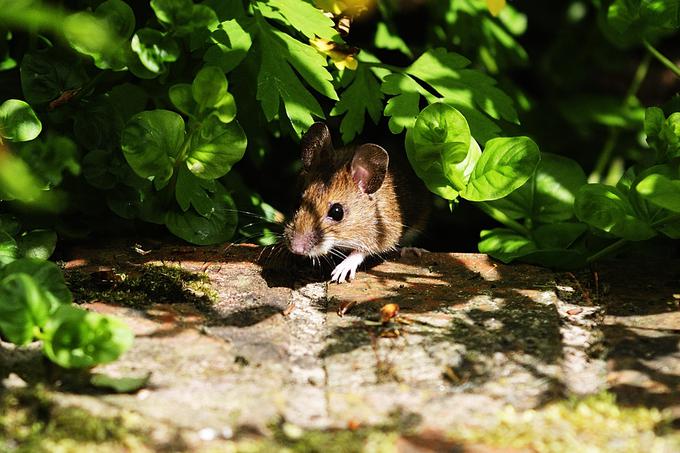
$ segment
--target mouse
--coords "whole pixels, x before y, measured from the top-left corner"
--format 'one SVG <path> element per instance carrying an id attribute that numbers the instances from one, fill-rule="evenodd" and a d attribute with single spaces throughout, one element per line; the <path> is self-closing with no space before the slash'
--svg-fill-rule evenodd
<path id="1" fill-rule="evenodd" d="M 331 271 L 330 282 L 344 283 L 354 279 L 358 268 L 368 257 L 375 256 L 381 257 L 411 243 L 423 228 L 426 221 L 430 205 L 426 190 L 404 158 L 399 166 L 398 159 L 390 159 L 390 153 L 378 144 L 368 143 L 338 148 L 333 147 L 331 134 L 326 124 L 318 122 L 313 124 L 301 139 L 301 152 L 302 170 L 300 174 L 301 193 L 299 206 L 284 228 L 284 242 L 291 253 L 315 259 L 322 257 L 335 257 L 343 260 Z"/>

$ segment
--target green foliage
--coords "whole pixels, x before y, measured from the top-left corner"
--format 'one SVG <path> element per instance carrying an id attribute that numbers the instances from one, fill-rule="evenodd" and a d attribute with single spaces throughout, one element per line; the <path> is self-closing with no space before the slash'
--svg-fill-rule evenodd
<path id="1" fill-rule="evenodd" d="M 24 345 L 36 339 L 41 340 L 45 355 L 54 362 L 66 368 L 87 367 L 114 360 L 131 346 L 133 335 L 129 328 L 119 320 L 75 307 L 71 304 L 71 294 L 66 285 L 61 271 L 54 263 L 34 258 L 21 258 L 4 265 L 0 270 L 0 332 L 5 339 L 19 345 Z"/>
<path id="2" fill-rule="evenodd" d="M 26 102 L 14 99 L 10 99 L 0 105 L 0 138 L 6 140 L 20 142 L 33 140 L 40 134 L 42 127 L 41 123 L 30 106 Z"/>
<path id="3" fill-rule="evenodd" d="M 417 174 L 433 192 L 453 202 L 459 196 L 467 200 L 480 202 L 503 198 L 524 184 L 532 175 L 540 159 L 538 148 L 532 140 L 526 137 L 508 137 L 491 139 L 487 142 L 483 153 L 472 136 L 464 116 L 458 110 L 444 103 L 435 103 L 424 109 L 418 116 L 413 128 L 406 133 L 406 148 L 409 159 Z"/>

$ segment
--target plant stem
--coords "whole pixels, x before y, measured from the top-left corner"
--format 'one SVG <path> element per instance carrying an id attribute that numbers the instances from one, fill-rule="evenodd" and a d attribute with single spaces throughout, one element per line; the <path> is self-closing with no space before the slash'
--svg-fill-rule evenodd
<path id="1" fill-rule="evenodd" d="M 511 229 L 527 237 L 527 238 L 531 238 L 531 232 L 528 228 L 516 221 L 512 219 L 500 210 L 493 207 L 484 202 L 478 202 L 474 204 L 477 206 L 484 212 L 494 219 Z"/>
<path id="2" fill-rule="evenodd" d="M 628 240 L 624 239 L 620 239 L 615 242 L 609 245 L 598 252 L 588 257 L 585 261 L 589 264 L 595 261 L 600 259 L 605 256 L 610 254 L 627 244 Z"/>
<path id="3" fill-rule="evenodd" d="M 614 127 L 610 127 L 607 139 L 604 144 L 602 149 L 599 154 L 595 167 L 588 179 L 588 183 L 596 183 L 602 181 L 602 175 L 605 171 L 611 159 L 614 150 L 618 141 L 620 130 Z M 633 100 L 647 74 L 651 60 L 651 54 L 645 54 L 638 66 L 622 103 L 622 108 L 628 106 Z"/>
<path id="4" fill-rule="evenodd" d="M 643 44 L 650 54 L 652 55 L 678 77 L 680 77 L 680 67 L 679 67 L 650 44 L 647 40 L 643 40 Z"/>

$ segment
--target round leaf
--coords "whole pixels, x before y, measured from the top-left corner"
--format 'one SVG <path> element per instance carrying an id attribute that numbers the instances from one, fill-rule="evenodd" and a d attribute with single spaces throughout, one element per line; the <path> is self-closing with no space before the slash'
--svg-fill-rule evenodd
<path id="1" fill-rule="evenodd" d="M 40 133 L 42 129 L 42 125 L 29 104 L 23 101 L 15 99 L 9 99 L 0 105 L 0 137 L 8 140 L 18 142 L 34 140 Z"/>
<path id="2" fill-rule="evenodd" d="M 195 77 L 191 87 L 194 100 L 198 103 L 200 108 L 203 109 L 216 106 L 227 93 L 227 80 L 222 70 L 214 66 L 205 66 L 199 71 Z"/>
<path id="3" fill-rule="evenodd" d="M 54 251 L 56 246 L 57 236 L 53 230 L 40 229 L 28 232 L 21 236 L 18 241 L 18 252 L 21 257 L 43 260 L 47 260 L 51 256 Z"/>
<path id="4" fill-rule="evenodd" d="M 537 145 L 527 137 L 508 137 L 489 140 L 471 175 L 467 187 L 460 193 L 463 198 L 473 201 L 483 201 L 499 199 L 507 195 L 524 184 L 533 174 L 540 159 L 540 155 Z"/>
<path id="5" fill-rule="evenodd" d="M 446 177 L 442 165 L 441 160 L 438 155 L 422 153 L 420 149 L 413 143 L 412 133 L 412 129 L 408 129 L 405 138 L 405 146 L 407 157 L 417 176 L 424 182 L 426 186 L 431 192 L 448 200 L 455 200 L 458 195 L 458 191 L 452 187 L 449 181 Z"/>
<path id="6" fill-rule="evenodd" d="M 413 128 L 413 142 L 417 149 L 418 155 L 424 157 L 437 155 L 441 156 L 444 165 L 456 164 L 464 160 L 469 150 L 471 137 L 469 127 L 465 118 L 459 111 L 452 107 L 443 103 L 434 103 L 422 110 L 417 119 Z"/>
<path id="7" fill-rule="evenodd" d="M 10 263 L 0 270 L 0 278 L 6 277 L 18 273 L 24 273 L 31 276 L 35 282 L 49 298 L 53 309 L 59 304 L 66 304 L 72 302 L 72 296 L 70 291 L 67 286 L 60 268 L 53 262 L 29 258 L 21 258 Z"/>
<path id="8" fill-rule="evenodd" d="M 0 280 L 0 330 L 6 339 L 18 345 L 25 345 L 33 340 L 35 330 L 45 324 L 49 315 L 51 304 L 39 286 L 31 276 L 25 273 L 13 273 Z"/>
<path id="9" fill-rule="evenodd" d="M 133 116 L 122 131 L 121 140 L 121 146 L 127 161 L 136 173 L 143 178 L 155 177 L 161 180 L 167 180 L 172 175 L 174 160 L 184 142 L 185 134 L 185 126 L 182 117 L 173 111 L 159 110 L 141 112 Z"/>
<path id="10" fill-rule="evenodd" d="M 196 114 L 197 106 L 192 94 L 192 85 L 183 83 L 181 84 L 176 84 L 170 87 L 168 94 L 171 101 L 176 108 L 187 115 Z"/>
<path id="11" fill-rule="evenodd" d="M 46 356 L 59 365 L 66 368 L 84 368 L 115 360 L 132 345 L 134 335 L 126 324 L 115 318 L 88 311 L 69 305 L 63 305 L 55 312 L 47 323 L 44 330 L 44 352 Z"/>
<path id="12" fill-rule="evenodd" d="M 186 162 L 189 169 L 194 175 L 206 179 L 216 179 L 228 173 L 233 165 L 243 157 L 248 142 L 242 127 L 235 121 L 225 125 L 216 115 L 212 115 L 204 121 L 194 137 L 191 146 Z"/>

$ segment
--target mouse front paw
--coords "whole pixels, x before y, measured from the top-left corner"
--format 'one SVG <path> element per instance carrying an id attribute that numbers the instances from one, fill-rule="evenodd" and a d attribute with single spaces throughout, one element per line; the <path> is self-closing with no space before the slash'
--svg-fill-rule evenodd
<path id="1" fill-rule="evenodd" d="M 355 251 L 350 253 L 342 262 L 335 267 L 331 274 L 331 282 L 335 282 L 339 283 L 348 282 L 355 278 L 358 266 L 362 263 L 365 258 L 365 254 Z"/>

